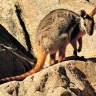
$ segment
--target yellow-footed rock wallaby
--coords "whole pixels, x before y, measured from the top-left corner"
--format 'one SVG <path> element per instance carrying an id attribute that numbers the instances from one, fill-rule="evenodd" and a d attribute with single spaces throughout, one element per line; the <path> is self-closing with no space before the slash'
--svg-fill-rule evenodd
<path id="1" fill-rule="evenodd" d="M 35 47 L 35 53 L 37 60 L 37 62 L 34 68 L 31 70 L 25 73 L 18 76 L 8 77 L 9 78 L 0 79 L 1 84 L 3 82 L 14 80 L 21 80 L 28 76 L 41 70 L 42 66 L 43 66 L 45 61 L 48 54 L 50 54 L 50 61 L 51 63 L 55 63 L 55 55 L 58 50 L 59 52 L 59 57 L 58 61 L 60 62 L 64 60 L 65 59 L 65 55 L 66 47 L 68 44 L 69 43 L 71 43 L 74 49 L 74 54 L 77 55 L 77 51 L 81 51 L 82 47 L 82 37 L 85 33 L 85 31 L 90 35 L 94 34 L 93 33 L 94 27 L 94 20 L 93 16 L 94 16 L 96 12 L 96 8 L 95 8 L 88 14 L 83 10 L 82 10 L 80 15 L 79 15 L 72 11 L 65 9 L 57 9 L 52 11 L 42 19 L 38 27 L 35 37 L 35 43 L 33 44 Z M 77 42 L 80 44 L 79 49 L 77 49 Z M 82 27 L 83 24 L 83 29 Z"/>

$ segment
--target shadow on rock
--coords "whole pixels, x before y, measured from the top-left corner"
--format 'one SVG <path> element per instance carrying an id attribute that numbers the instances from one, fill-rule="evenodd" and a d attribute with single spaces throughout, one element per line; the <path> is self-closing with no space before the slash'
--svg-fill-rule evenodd
<path id="1" fill-rule="evenodd" d="M 87 60 L 89 60 L 95 63 L 96 63 L 96 57 L 91 57 L 93 58 L 87 58 Z"/>
<path id="2" fill-rule="evenodd" d="M 31 69 L 32 69 L 32 68 L 35 63 L 34 56 L 25 49 L 12 35 L 0 24 L 0 78 L 3 78 L 12 76 L 19 75 L 28 71 Z"/>
<path id="3" fill-rule="evenodd" d="M 66 57 L 65 61 L 72 60 L 78 60 L 83 61 L 87 61 L 87 60 L 84 56 L 78 57 L 80 56 L 68 56 L 70 57 Z"/>

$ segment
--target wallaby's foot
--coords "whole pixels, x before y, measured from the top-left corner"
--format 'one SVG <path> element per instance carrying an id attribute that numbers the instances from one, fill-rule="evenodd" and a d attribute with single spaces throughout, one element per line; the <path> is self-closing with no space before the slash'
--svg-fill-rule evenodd
<path id="1" fill-rule="evenodd" d="M 62 62 L 66 59 L 64 57 L 60 56 L 59 55 L 58 62 L 58 63 Z"/>
<path id="2" fill-rule="evenodd" d="M 57 60 L 51 59 L 49 61 L 50 66 L 51 65 L 53 65 L 57 63 Z"/>

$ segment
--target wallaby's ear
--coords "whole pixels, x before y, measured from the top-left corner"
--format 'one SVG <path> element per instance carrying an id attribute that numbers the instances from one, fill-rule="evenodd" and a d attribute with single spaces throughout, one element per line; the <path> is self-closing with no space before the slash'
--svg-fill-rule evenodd
<path id="1" fill-rule="evenodd" d="M 86 12 L 83 10 L 81 10 L 81 14 L 80 14 L 82 18 L 85 18 L 86 16 Z"/>
<path id="2" fill-rule="evenodd" d="M 96 6 L 88 15 L 92 17 L 96 14 Z"/>

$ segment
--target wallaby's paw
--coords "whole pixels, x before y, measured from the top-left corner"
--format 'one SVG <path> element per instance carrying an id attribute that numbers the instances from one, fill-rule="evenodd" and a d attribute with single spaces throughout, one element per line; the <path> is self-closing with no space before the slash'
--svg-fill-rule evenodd
<path id="1" fill-rule="evenodd" d="M 78 52 L 81 52 L 81 48 L 78 48 Z"/>
<path id="2" fill-rule="evenodd" d="M 56 60 L 52 60 L 54 59 L 50 60 L 49 59 L 49 64 L 52 65 L 56 64 L 57 63 L 59 62 Z"/>

